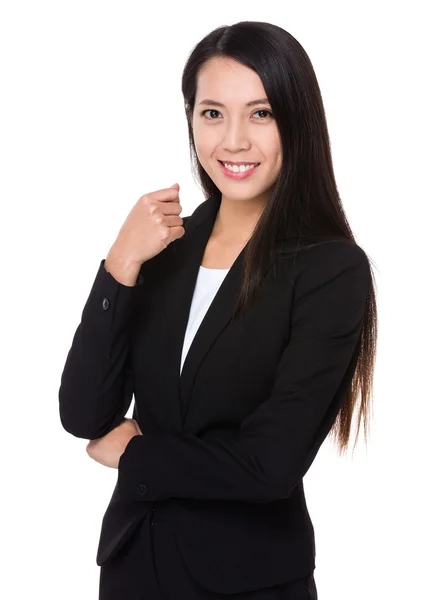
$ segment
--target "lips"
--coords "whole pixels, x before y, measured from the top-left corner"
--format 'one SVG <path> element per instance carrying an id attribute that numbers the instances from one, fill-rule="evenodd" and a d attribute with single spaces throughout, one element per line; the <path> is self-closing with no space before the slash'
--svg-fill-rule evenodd
<path id="1" fill-rule="evenodd" d="M 247 179 L 253 176 L 253 175 L 257 170 L 260 163 L 256 164 L 256 166 L 252 168 L 243 171 L 239 170 L 232 170 L 225 166 L 222 161 L 218 160 L 221 168 L 222 173 L 228 178 L 234 180 L 242 180 Z"/>
<path id="2" fill-rule="evenodd" d="M 252 162 L 246 163 L 240 163 L 238 164 L 233 162 L 229 162 L 226 164 L 230 164 L 239 166 L 244 164 L 244 166 L 254 165 L 258 165 L 257 166 L 261 163 L 257 162 L 253 163 Z M 223 161 L 217 160 L 223 165 L 225 165 L 225 162 Z"/>

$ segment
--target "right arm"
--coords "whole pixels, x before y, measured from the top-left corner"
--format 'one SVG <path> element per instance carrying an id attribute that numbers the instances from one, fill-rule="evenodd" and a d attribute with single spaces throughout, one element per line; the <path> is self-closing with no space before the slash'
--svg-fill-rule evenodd
<path id="1" fill-rule="evenodd" d="M 59 408 L 61 423 L 65 430 L 77 437 L 91 440 L 105 435 L 120 423 L 125 416 L 132 400 L 133 384 L 128 353 L 129 323 L 143 284 L 143 275 L 139 274 L 134 285 L 124 285 L 105 269 L 105 260 L 102 260 L 86 303 L 62 372 L 59 394 Z"/>
<path id="2" fill-rule="evenodd" d="M 142 196 L 130 212 L 106 258 L 101 262 L 66 359 L 59 390 L 59 412 L 62 425 L 66 431 L 77 437 L 92 440 L 104 436 L 121 423 L 127 412 L 133 396 L 133 380 L 129 351 L 130 324 L 139 298 L 143 291 L 146 272 L 142 265 L 165 249 L 170 243 L 184 235 L 184 221 L 179 215 L 182 209 L 179 200 L 178 183 L 173 186 Z"/>

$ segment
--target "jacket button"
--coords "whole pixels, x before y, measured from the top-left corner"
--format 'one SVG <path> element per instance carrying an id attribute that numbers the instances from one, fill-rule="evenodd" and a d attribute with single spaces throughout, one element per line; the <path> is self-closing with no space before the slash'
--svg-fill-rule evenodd
<path id="1" fill-rule="evenodd" d="M 102 301 L 102 306 L 103 310 L 107 310 L 109 307 L 109 300 L 106 298 L 105 297 Z"/>
<path id="2" fill-rule="evenodd" d="M 139 484 L 137 488 L 137 491 L 139 495 L 145 495 L 147 490 L 147 489 L 146 485 L 142 484 Z"/>

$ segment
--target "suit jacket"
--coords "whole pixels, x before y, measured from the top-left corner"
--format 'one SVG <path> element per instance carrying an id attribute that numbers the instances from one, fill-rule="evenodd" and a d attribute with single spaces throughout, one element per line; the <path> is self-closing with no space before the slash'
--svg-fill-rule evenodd
<path id="1" fill-rule="evenodd" d="M 224 279 L 193 340 L 180 373 L 182 347 L 197 274 L 220 204 L 220 196 L 215 194 L 200 204 L 190 216 L 184 217 L 185 235 L 143 265 L 135 286 L 125 286 L 114 279 L 101 262 L 66 359 L 58 395 L 62 427 L 75 436 L 91 440 L 105 435 L 122 421 L 135 395 L 134 416 L 144 434 L 132 437 L 120 459 L 115 489 L 103 518 L 96 563 L 102 565 L 122 549 L 145 516 L 159 515 L 171 523 L 179 550 L 190 573 L 203 586 L 218 593 L 236 593 L 281 584 L 307 574 L 315 568 L 315 534 L 304 497 L 303 479 L 335 420 L 351 382 L 359 352 L 360 336 L 371 279 L 368 258 L 358 245 L 341 238 L 301 240 L 298 254 L 280 253 L 248 315 L 230 319 L 242 276 L 243 249 Z"/>

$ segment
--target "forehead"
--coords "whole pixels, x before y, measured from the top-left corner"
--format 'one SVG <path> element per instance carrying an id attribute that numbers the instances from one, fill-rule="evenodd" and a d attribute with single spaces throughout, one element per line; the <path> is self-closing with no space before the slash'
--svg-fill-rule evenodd
<path id="1" fill-rule="evenodd" d="M 250 100 L 266 96 L 263 84 L 258 74 L 248 67 L 230 58 L 216 57 L 206 62 L 201 68 L 198 75 L 197 82 L 196 103 L 205 98 L 209 98 L 221 102 L 226 105 L 231 104 L 245 104 Z"/>

